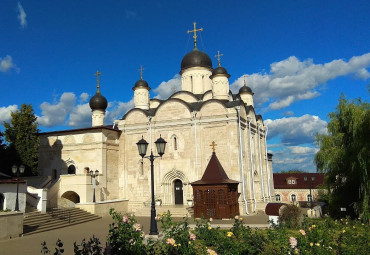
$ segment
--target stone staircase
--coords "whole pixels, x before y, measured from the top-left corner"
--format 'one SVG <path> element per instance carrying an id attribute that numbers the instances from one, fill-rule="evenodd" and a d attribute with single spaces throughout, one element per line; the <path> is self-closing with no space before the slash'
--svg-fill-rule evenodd
<path id="1" fill-rule="evenodd" d="M 77 208 L 61 209 L 55 208 L 50 212 L 43 214 L 39 212 L 34 212 L 26 213 L 25 216 L 23 226 L 23 234 L 24 236 L 38 233 L 51 230 L 65 227 L 99 219 L 102 218 L 101 217 Z"/>
<path id="2" fill-rule="evenodd" d="M 156 206 L 156 211 L 157 215 L 162 213 L 166 213 L 169 210 L 171 213 L 172 217 L 183 217 L 187 215 L 191 216 L 192 211 L 190 207 L 183 205 L 163 205 L 161 206 Z M 137 217 L 150 217 L 151 210 L 151 206 L 146 206 L 144 207 L 139 209 L 133 214 Z"/>

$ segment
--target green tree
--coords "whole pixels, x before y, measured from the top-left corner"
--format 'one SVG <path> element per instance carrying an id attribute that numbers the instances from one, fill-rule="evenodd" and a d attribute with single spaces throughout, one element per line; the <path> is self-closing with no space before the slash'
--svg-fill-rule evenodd
<path id="1" fill-rule="evenodd" d="M 9 162 L 12 164 L 24 164 L 26 168 L 25 174 L 28 175 L 32 174 L 37 175 L 38 155 L 39 139 L 38 135 L 39 131 L 38 127 L 37 118 L 34 113 L 32 106 L 27 104 L 22 104 L 21 109 L 11 113 L 11 124 L 4 122 L 5 132 L 5 140 L 9 143 L 8 148 L 9 151 L 15 151 L 16 154 L 13 159 L 17 162 Z"/>
<path id="2" fill-rule="evenodd" d="M 370 104 L 359 99 L 353 100 L 348 100 L 343 96 L 340 97 L 336 111 L 329 114 L 328 135 L 318 134 L 316 139 L 320 149 L 315 156 L 315 161 L 318 171 L 322 172 L 326 174 L 326 184 L 328 189 L 329 209 L 332 215 L 340 216 L 340 207 L 346 207 L 348 211 L 354 215 L 360 215 L 364 220 L 369 219 L 369 202 L 370 188 L 369 179 L 370 157 Z"/>

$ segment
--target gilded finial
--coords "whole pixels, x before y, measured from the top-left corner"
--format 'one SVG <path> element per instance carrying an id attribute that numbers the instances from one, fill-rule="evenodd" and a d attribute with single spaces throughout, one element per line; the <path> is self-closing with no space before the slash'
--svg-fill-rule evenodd
<path id="1" fill-rule="evenodd" d="M 194 25 L 194 29 L 192 30 L 188 30 L 187 32 L 188 34 L 193 33 L 195 34 L 193 36 L 194 40 L 194 48 L 196 48 L 197 38 L 196 32 L 199 31 L 203 31 L 203 28 L 197 29 L 196 28 L 196 22 L 194 22 L 193 25 Z"/>
<path id="2" fill-rule="evenodd" d="M 100 71 L 98 69 L 97 72 L 93 75 L 96 76 L 97 76 L 97 93 L 100 93 L 100 87 L 99 76 L 103 73 L 98 72 Z"/>
<path id="3" fill-rule="evenodd" d="M 223 56 L 223 55 L 222 53 L 221 55 L 219 50 L 217 55 L 215 55 L 216 59 L 217 57 L 218 63 L 219 68 L 221 66 L 220 62 L 221 64 L 221 56 Z"/>
<path id="4" fill-rule="evenodd" d="M 144 68 L 142 66 L 141 64 L 140 69 L 137 70 L 140 71 L 140 79 L 143 80 L 143 72 Z"/>
<path id="5" fill-rule="evenodd" d="M 217 146 L 217 145 L 213 140 L 210 146 L 212 146 L 212 149 L 214 153 L 215 151 L 215 146 Z"/>

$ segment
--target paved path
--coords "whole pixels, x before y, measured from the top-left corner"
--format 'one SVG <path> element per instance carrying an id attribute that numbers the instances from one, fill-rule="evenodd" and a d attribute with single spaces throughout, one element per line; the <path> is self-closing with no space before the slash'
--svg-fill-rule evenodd
<path id="1" fill-rule="evenodd" d="M 104 247 L 109 228 L 109 224 L 113 222 L 110 216 L 98 220 L 81 224 L 31 235 L 4 241 L 0 241 L 0 255 L 30 255 L 41 254 L 41 243 L 45 240 L 49 249 L 53 255 L 55 244 L 58 238 L 63 241 L 66 255 L 73 255 L 73 246 L 74 242 L 81 243 L 82 239 L 88 239 L 94 235 L 99 238 Z M 244 217 L 244 222 L 252 227 L 262 226 L 263 227 L 267 226 L 268 215 L 255 215 L 253 216 Z M 145 233 L 149 233 L 150 217 L 137 217 L 138 222 L 143 225 L 143 229 Z M 230 227 L 234 220 L 214 220 L 211 225 L 215 227 L 219 225 L 226 228 Z M 182 219 L 176 217 L 174 220 L 179 221 Z M 194 224 L 194 220 L 190 220 L 189 223 Z"/>

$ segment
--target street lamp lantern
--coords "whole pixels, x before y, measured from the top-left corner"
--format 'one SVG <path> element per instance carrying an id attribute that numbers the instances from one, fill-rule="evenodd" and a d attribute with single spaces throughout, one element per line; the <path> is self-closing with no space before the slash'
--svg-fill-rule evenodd
<path id="1" fill-rule="evenodd" d="M 159 157 L 163 158 L 162 157 L 165 151 L 165 147 L 167 142 L 160 136 L 161 137 L 157 139 L 155 143 L 157 148 L 157 152 L 160 156 L 154 156 L 152 150 L 151 151 L 149 156 L 145 156 L 147 150 L 148 144 L 143 138 L 136 143 L 138 147 L 138 150 L 139 154 L 142 158 L 146 158 L 150 160 L 151 164 L 151 193 L 152 197 L 151 206 L 151 213 L 150 230 L 149 235 L 158 235 L 158 232 L 157 223 L 155 219 L 156 216 L 154 188 L 154 159 Z"/>
<path id="2" fill-rule="evenodd" d="M 20 165 L 19 168 L 15 165 L 12 166 L 12 171 L 13 175 L 16 175 L 17 179 L 17 189 L 16 198 L 15 211 L 19 211 L 19 175 L 24 173 L 25 170 L 25 166 L 24 165 Z"/>
<path id="3" fill-rule="evenodd" d="M 138 147 L 139 155 L 143 158 L 146 154 L 146 150 L 147 152 L 148 145 L 147 141 L 143 139 L 143 136 L 141 140 L 138 140 L 140 141 L 136 143 Z"/>
<path id="4" fill-rule="evenodd" d="M 160 156 L 161 157 L 162 157 L 165 151 L 166 143 L 167 143 L 160 135 L 160 139 L 159 137 L 155 142 L 157 148 L 157 152 Z"/>
<path id="5" fill-rule="evenodd" d="M 95 204 L 96 200 L 95 194 L 96 182 L 96 178 L 99 174 L 99 171 L 97 170 L 95 170 L 95 174 L 93 170 L 90 170 L 90 175 L 93 179 L 93 201 Z"/>
<path id="6" fill-rule="evenodd" d="M 310 203 L 311 215 L 312 216 L 313 203 L 312 194 L 312 184 L 315 180 L 315 176 L 311 176 L 311 177 L 308 181 L 308 177 L 306 176 L 304 176 L 304 180 L 305 182 L 310 181 L 308 182 L 309 186 L 309 189 L 310 193 L 309 198 L 310 198 L 309 200 L 311 201 L 307 201 Z"/>

